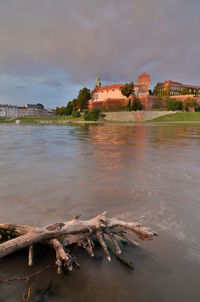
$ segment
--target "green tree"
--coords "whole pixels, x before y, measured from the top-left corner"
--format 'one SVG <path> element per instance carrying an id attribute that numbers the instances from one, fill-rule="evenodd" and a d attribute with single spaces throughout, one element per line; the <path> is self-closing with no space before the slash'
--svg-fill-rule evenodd
<path id="1" fill-rule="evenodd" d="M 200 104 L 196 104 L 194 107 L 195 112 L 199 112 L 200 110 Z"/>
<path id="2" fill-rule="evenodd" d="M 177 99 L 172 98 L 168 98 L 167 101 L 167 109 L 170 110 L 174 111 L 181 110 L 182 110 L 183 107 L 182 102 L 175 100 Z"/>
<path id="3" fill-rule="evenodd" d="M 132 110 L 131 105 L 131 100 L 129 98 L 128 106 L 128 110 L 131 111 Z"/>
<path id="4" fill-rule="evenodd" d="M 142 110 L 143 110 L 143 107 L 141 101 L 137 98 L 136 97 L 133 101 L 132 108 L 133 111 Z"/>
<path id="5" fill-rule="evenodd" d="M 153 95 L 160 96 L 160 97 L 164 96 L 164 84 L 161 82 L 157 82 L 153 90 Z"/>
<path id="6" fill-rule="evenodd" d="M 73 109 L 77 109 L 78 111 L 79 107 L 78 100 L 79 99 L 75 98 L 71 101 L 72 103 Z"/>
<path id="7" fill-rule="evenodd" d="M 99 117 L 101 112 L 100 109 L 96 108 L 97 109 L 90 110 L 86 110 L 84 113 L 84 120 L 89 121 L 97 121 Z"/>
<path id="8" fill-rule="evenodd" d="M 80 112 L 76 109 L 74 108 L 72 112 L 72 117 L 76 118 L 80 117 Z"/>
<path id="9" fill-rule="evenodd" d="M 198 97 L 200 92 L 199 88 L 198 90 L 197 88 L 195 91 L 195 96 Z"/>
<path id="10" fill-rule="evenodd" d="M 192 108 L 195 108 L 196 104 L 197 104 L 196 101 L 191 98 L 188 98 L 184 101 L 183 106 L 183 110 L 188 111 Z"/>
<path id="11" fill-rule="evenodd" d="M 71 115 L 73 110 L 73 105 L 72 101 L 69 101 L 66 107 L 66 115 Z"/>
<path id="12" fill-rule="evenodd" d="M 186 95 L 190 94 L 190 92 L 188 88 L 184 88 L 181 93 L 182 95 Z"/>
<path id="13" fill-rule="evenodd" d="M 86 87 L 84 87 L 84 88 L 80 90 L 77 98 L 77 103 L 80 110 L 83 111 L 83 110 L 88 108 L 88 103 L 91 97 L 91 95 L 90 90 Z"/>
<path id="14" fill-rule="evenodd" d="M 60 107 L 56 107 L 56 115 L 60 115 L 61 116 L 66 114 L 66 107 L 64 106 Z"/>
<path id="15" fill-rule="evenodd" d="M 159 110 L 163 110 L 164 108 L 163 104 L 163 100 L 159 97 L 158 97 L 153 105 L 153 109 Z"/>
<path id="16" fill-rule="evenodd" d="M 121 88 L 120 86 L 120 90 L 122 94 L 122 95 L 128 98 L 132 95 L 134 95 L 134 83 L 132 82 L 128 83 L 125 83 Z"/>

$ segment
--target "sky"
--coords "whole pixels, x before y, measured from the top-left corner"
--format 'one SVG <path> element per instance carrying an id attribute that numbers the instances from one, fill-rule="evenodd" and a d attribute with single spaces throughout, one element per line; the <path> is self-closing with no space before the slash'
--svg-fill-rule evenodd
<path id="1" fill-rule="evenodd" d="M 0 104 L 21 104 L 41 102 L 48 108 L 64 105 L 70 100 L 77 96 L 79 89 L 85 86 L 93 90 L 97 75 L 101 76 L 102 85 L 114 83 L 137 82 L 137 76 L 144 71 L 148 72 L 151 76 L 151 88 L 158 81 L 164 81 L 169 79 L 190 84 L 200 84 L 200 0 L 194 0 L 72 0 L 0 0 Z"/>

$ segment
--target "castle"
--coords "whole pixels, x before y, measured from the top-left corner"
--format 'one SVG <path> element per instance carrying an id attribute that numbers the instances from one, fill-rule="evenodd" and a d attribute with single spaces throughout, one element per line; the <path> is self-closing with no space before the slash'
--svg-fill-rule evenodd
<path id="1" fill-rule="evenodd" d="M 98 77 L 97 79 L 95 88 L 92 90 L 91 95 L 91 99 L 89 102 L 89 107 L 90 109 L 97 108 L 105 108 L 107 107 L 112 108 L 117 107 L 124 106 L 128 104 L 128 98 L 124 96 L 121 92 L 120 88 L 124 86 L 124 84 L 115 84 L 107 86 L 101 86 L 100 78 Z M 134 85 L 134 94 L 135 96 L 143 99 L 149 95 L 150 79 L 150 75 L 145 72 L 138 76 L 138 83 Z"/>

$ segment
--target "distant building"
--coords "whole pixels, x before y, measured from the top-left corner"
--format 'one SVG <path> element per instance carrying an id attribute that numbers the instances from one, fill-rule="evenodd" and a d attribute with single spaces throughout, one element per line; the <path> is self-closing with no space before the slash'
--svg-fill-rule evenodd
<path id="1" fill-rule="evenodd" d="M 49 110 L 45 109 L 43 105 L 41 104 L 27 104 L 23 106 L 5 105 L 1 105 L 0 103 L 0 117 L 12 118 L 16 118 L 28 116 L 51 116 L 55 115 L 55 111 L 53 109 Z"/>
<path id="2" fill-rule="evenodd" d="M 163 84 L 162 90 L 166 92 L 171 96 L 175 96 L 185 94 L 191 95 L 200 96 L 200 86 L 199 86 L 184 84 L 177 82 L 169 80 L 167 82 L 166 80 Z"/>
<path id="3" fill-rule="evenodd" d="M 100 82 L 100 78 L 98 76 L 98 81 L 96 82 L 96 86 L 92 92 L 91 93 L 91 99 L 89 102 L 89 108 L 100 107 L 112 107 L 123 106 L 127 104 L 128 102 L 128 98 L 124 96 L 121 92 L 120 88 L 124 86 L 124 84 L 115 84 L 107 86 L 101 86 Z M 149 95 L 150 77 L 151 76 L 146 73 L 142 73 L 138 78 L 138 83 L 134 84 L 134 92 L 135 96 L 140 97 L 144 97 Z"/>
<path id="4" fill-rule="evenodd" d="M 6 110 L 5 106 L 0 104 L 0 117 L 2 118 L 6 117 Z"/>
<path id="5" fill-rule="evenodd" d="M 18 111 L 17 106 L 9 105 L 0 105 L 0 117 L 10 117 L 8 118 L 18 116 Z"/>

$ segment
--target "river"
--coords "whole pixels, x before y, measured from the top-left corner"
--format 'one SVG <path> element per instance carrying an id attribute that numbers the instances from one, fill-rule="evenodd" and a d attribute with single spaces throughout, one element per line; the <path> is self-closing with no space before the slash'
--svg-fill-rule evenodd
<path id="1" fill-rule="evenodd" d="M 26 282 L 19 280 L 0 284 L 0 302 L 13 302 L 22 300 L 22 295 L 31 286 L 32 294 L 30 301 L 71 302 L 79 301 L 112 302 L 130 301 L 145 302 L 177 302 L 200 301 L 200 146 L 200 125 L 125 125 L 121 124 L 54 126 L 8 125 L 1 124 L 0 129 L 0 222 L 30 224 L 38 226 L 71 219 L 75 213 L 81 213 L 84 220 L 104 211 L 108 210 L 108 215 L 129 221 L 138 220 L 161 234 L 150 242 L 141 242 L 140 247 L 124 246 L 123 256 L 132 262 L 135 269 L 129 270 L 113 256 L 110 264 L 100 257 L 93 259 L 80 250 L 74 250 L 81 265 L 80 269 L 64 275 L 56 275 L 53 254 L 50 250 L 38 249 L 33 267 L 27 267 L 27 251 L 6 258 L 0 262 L 0 280 L 21 276 L 36 272 L 50 263 L 50 267 Z M 101 256 L 101 251 L 97 250 L 97 254 Z"/>

